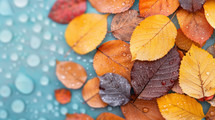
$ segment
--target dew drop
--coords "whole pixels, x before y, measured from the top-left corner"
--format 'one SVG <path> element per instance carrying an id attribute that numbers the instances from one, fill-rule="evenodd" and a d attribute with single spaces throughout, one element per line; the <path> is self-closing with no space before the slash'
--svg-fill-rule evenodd
<path id="1" fill-rule="evenodd" d="M 141 110 L 145 113 L 147 113 L 149 110 L 149 108 L 145 107 Z"/>
<path id="2" fill-rule="evenodd" d="M 15 6 L 19 8 L 23 8 L 27 6 L 28 2 L 28 0 L 14 0 L 14 2 Z"/>
<path id="3" fill-rule="evenodd" d="M 13 20 L 12 19 L 8 19 L 6 22 L 7 27 L 8 26 L 12 26 L 13 24 Z"/>
<path id="4" fill-rule="evenodd" d="M 210 73 L 211 72 L 206 72 L 206 75 L 209 75 Z"/>
<path id="5" fill-rule="evenodd" d="M 12 102 L 11 107 L 12 111 L 16 113 L 22 113 L 24 110 L 25 109 L 25 105 L 23 101 L 18 99 L 16 100 L 15 100 Z"/>
<path id="6" fill-rule="evenodd" d="M 60 112 L 62 115 L 66 115 L 68 113 L 68 109 L 66 107 L 62 107 L 60 110 Z"/>
<path id="7" fill-rule="evenodd" d="M 21 14 L 19 17 L 19 21 L 23 23 L 26 23 L 28 20 L 28 15 L 24 14 Z"/>
<path id="8" fill-rule="evenodd" d="M 0 0 L 0 14 L 6 16 L 12 15 L 13 13 L 13 12 L 9 3 L 9 0 Z"/>
<path id="9" fill-rule="evenodd" d="M 72 106 L 73 109 L 76 110 L 78 109 L 78 104 L 74 103 Z"/>
<path id="10" fill-rule="evenodd" d="M 40 80 L 40 84 L 44 86 L 47 86 L 49 83 L 49 78 L 46 76 L 42 76 Z"/>
<path id="11" fill-rule="evenodd" d="M 34 54 L 30 55 L 29 55 L 27 59 L 27 64 L 31 67 L 35 67 L 39 65 L 40 63 L 40 57 L 38 55 Z"/>
<path id="12" fill-rule="evenodd" d="M 0 96 L 1 96 L 5 98 L 9 97 L 11 94 L 11 90 L 9 86 L 5 85 L 4 85 L 0 87 Z"/>
<path id="13" fill-rule="evenodd" d="M 40 47 L 41 43 L 41 41 L 38 37 L 34 36 L 31 38 L 30 45 L 32 49 L 38 49 Z"/>
<path id="14" fill-rule="evenodd" d="M 107 108 L 108 111 L 112 111 L 113 108 L 109 106 Z"/>
<path id="15" fill-rule="evenodd" d="M 36 33 L 40 33 L 42 29 L 42 26 L 39 24 L 35 24 L 33 27 L 33 31 Z"/>
<path id="16" fill-rule="evenodd" d="M 18 55 L 16 53 L 12 53 L 14 54 L 11 54 L 10 59 L 13 61 L 17 61 L 18 59 Z"/>
<path id="17" fill-rule="evenodd" d="M 162 85 L 166 85 L 166 81 L 162 81 L 161 83 Z"/>
<path id="18" fill-rule="evenodd" d="M 44 39 L 46 40 L 50 40 L 52 38 L 52 34 L 48 31 L 46 31 L 43 36 Z"/>
<path id="19" fill-rule="evenodd" d="M 0 109 L 0 119 L 6 119 L 8 116 L 8 112 L 6 110 L 2 109 Z"/>
<path id="20" fill-rule="evenodd" d="M 80 111 L 82 113 L 86 113 L 86 110 L 83 108 L 81 108 Z"/>
<path id="21" fill-rule="evenodd" d="M 0 34 L 0 41 L 3 43 L 7 43 L 11 41 L 13 37 L 13 35 L 11 31 L 7 30 L 2 30 Z"/>
<path id="22" fill-rule="evenodd" d="M 17 89 L 18 90 L 20 90 L 18 91 L 24 94 L 29 94 L 33 91 L 34 87 L 33 81 L 30 79 L 32 78 L 30 78 L 25 75 L 21 73 L 19 73 L 15 81 L 15 85 Z"/>
<path id="23" fill-rule="evenodd" d="M 215 114 L 212 110 L 210 113 L 210 115 L 214 116 Z"/>
<path id="24" fill-rule="evenodd" d="M 46 118 L 41 117 L 37 120 L 46 120 Z"/>

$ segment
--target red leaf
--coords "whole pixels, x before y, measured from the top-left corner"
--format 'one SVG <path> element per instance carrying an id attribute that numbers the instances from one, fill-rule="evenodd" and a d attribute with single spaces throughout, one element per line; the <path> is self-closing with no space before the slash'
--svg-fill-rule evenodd
<path id="1" fill-rule="evenodd" d="M 66 104 L 70 102 L 71 100 L 71 92 L 67 89 L 57 89 L 59 90 L 55 90 L 55 96 L 57 101 L 62 104 Z"/>

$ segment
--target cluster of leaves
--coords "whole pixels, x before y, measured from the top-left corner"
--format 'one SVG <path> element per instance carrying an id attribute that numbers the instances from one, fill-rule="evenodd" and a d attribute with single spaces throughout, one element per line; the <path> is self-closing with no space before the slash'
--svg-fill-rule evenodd
<path id="1" fill-rule="evenodd" d="M 97 108 L 103 108 L 108 105 L 115 106 L 120 106 L 125 118 L 129 120 L 162 120 L 185 119 L 200 120 L 205 117 L 209 120 L 215 119 L 215 98 L 213 98 L 215 91 L 215 59 L 212 57 L 215 56 L 215 46 L 208 47 L 208 52 L 201 48 L 213 33 L 215 26 L 215 0 L 139 0 L 139 11 L 129 9 L 136 0 L 89 0 L 92 6 L 98 11 L 102 13 L 107 13 L 116 14 L 113 19 L 111 25 L 111 32 L 118 40 L 109 41 L 99 46 L 105 37 L 107 30 L 107 18 L 109 14 L 104 14 L 84 13 L 86 9 L 86 0 L 58 0 L 54 5 L 49 15 L 50 18 L 59 23 L 69 24 L 65 32 L 65 39 L 69 46 L 78 54 L 84 55 L 96 49 L 97 51 L 94 57 L 93 66 L 98 76 L 90 80 L 84 85 L 87 79 L 87 75 L 85 69 L 80 65 L 76 63 L 67 61 L 63 62 L 57 61 L 56 74 L 59 80 L 69 89 L 78 89 L 84 86 L 82 92 L 83 98 L 90 107 Z M 62 89 L 56 91 L 56 98 L 60 103 L 65 104 L 69 102 L 71 98 L 71 93 L 67 90 Z M 66 120 L 89 120 L 94 119 L 85 114 L 67 114 Z M 118 120 L 124 119 L 111 113 L 103 113 L 97 117 L 97 120 L 103 120 L 107 119 Z M 209 112 L 204 116 L 202 105 L 196 100 L 203 101 L 208 101 L 211 105 Z M 176 14 L 180 28 L 177 30 L 172 20 Z M 167 17 L 175 12 L 171 19 Z M 174 93 L 168 94 L 171 89 Z M 133 88 L 134 93 L 130 92 Z"/>

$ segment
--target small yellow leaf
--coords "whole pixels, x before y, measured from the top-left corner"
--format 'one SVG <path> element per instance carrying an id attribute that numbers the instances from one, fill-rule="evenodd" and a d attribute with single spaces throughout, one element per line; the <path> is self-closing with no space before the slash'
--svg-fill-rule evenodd
<path id="1" fill-rule="evenodd" d="M 102 41 L 104 39 L 107 32 L 107 21 L 108 13 L 107 15 L 93 14 L 84 14 L 82 15 L 77 17 L 70 22 L 65 32 L 65 38 L 67 43 L 73 50 L 79 54 L 86 54 L 90 52 L 96 48 Z"/>
<path id="2" fill-rule="evenodd" d="M 205 4 L 204 5 L 205 15 L 207 20 L 212 27 L 215 28 L 215 0 L 207 0 Z"/>
<path id="3" fill-rule="evenodd" d="M 194 99 L 188 96 L 176 93 L 171 93 L 173 94 L 168 94 L 162 97 L 157 99 L 158 106 L 160 110 L 161 113 L 166 120 L 200 120 L 205 117 L 204 112 L 203 114 L 203 109 L 200 103 L 199 103 Z"/>
<path id="4" fill-rule="evenodd" d="M 163 15 L 154 15 L 156 16 L 151 16 L 142 21 L 139 26 L 136 27 L 132 35 L 130 43 L 130 50 L 132 54 L 132 60 L 137 60 L 135 59 L 142 60 L 146 60 L 151 61 L 156 60 L 165 56 L 174 45 L 175 39 L 177 34 L 177 30 L 176 28 L 169 18 Z"/>
<path id="5" fill-rule="evenodd" d="M 210 54 L 206 51 L 194 45 L 192 45 L 190 49 L 183 58 L 181 62 L 180 70 L 179 75 L 179 83 L 184 93 L 188 94 L 190 96 L 198 99 L 211 96 L 215 94 L 215 60 L 211 54 Z"/>

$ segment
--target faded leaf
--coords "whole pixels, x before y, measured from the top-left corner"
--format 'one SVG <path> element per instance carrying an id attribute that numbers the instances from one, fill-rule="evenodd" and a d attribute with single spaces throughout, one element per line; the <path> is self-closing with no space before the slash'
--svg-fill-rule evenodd
<path id="1" fill-rule="evenodd" d="M 143 60 L 152 61 L 161 58 L 167 54 L 174 45 L 176 36 L 177 34 L 177 30 L 176 28 L 169 18 L 163 15 L 154 15 L 156 16 L 151 16 L 142 21 L 139 26 L 136 27 L 132 35 L 130 43 L 130 49 L 132 56 L 132 60 Z"/>
<path id="2" fill-rule="evenodd" d="M 190 120 L 200 120 L 205 117 L 204 112 L 203 114 L 203 109 L 200 103 L 199 103 L 194 99 L 188 96 L 176 93 L 171 93 L 173 94 L 168 94 L 162 97 L 157 99 L 157 102 L 161 113 L 166 120 L 183 120 L 181 119 Z"/>
<path id="3" fill-rule="evenodd" d="M 154 15 L 159 15 L 157 14 L 168 16 L 176 11 L 179 6 L 179 4 L 178 0 L 140 0 L 139 5 L 140 15 L 144 17 L 146 17 Z"/>
<path id="4" fill-rule="evenodd" d="M 102 42 L 103 38 L 104 39 L 107 32 L 107 19 L 108 15 L 104 15 L 96 14 L 90 13 L 92 14 L 84 14 L 80 16 L 77 17 L 70 22 L 65 32 L 65 38 L 67 43 L 73 50 L 79 54 L 86 54 L 97 48 L 96 47 Z"/>
<path id="5" fill-rule="evenodd" d="M 199 46 L 203 46 L 204 43 L 210 38 L 213 33 L 214 30 L 207 21 L 205 17 L 204 12 L 203 10 L 195 12 L 196 13 L 187 12 L 186 10 L 180 9 L 179 11 L 178 9 L 177 15 L 178 21 L 181 28 L 181 29 L 186 36 L 193 41 L 199 44 L 201 45 Z"/>
<path id="6" fill-rule="evenodd" d="M 68 114 L 66 115 L 66 119 L 64 120 L 95 120 L 93 118 L 86 114 L 79 114 L 75 113 L 73 114 Z"/>
<path id="7" fill-rule="evenodd" d="M 214 59 L 215 57 L 215 44 L 213 45 L 211 45 L 211 46 L 207 48 L 207 50 L 212 56 L 213 54 Z"/>
<path id="8" fill-rule="evenodd" d="M 86 11 L 86 0 L 57 0 L 53 6 L 49 14 L 49 18 L 50 18 L 54 21 L 58 23 L 64 24 L 68 24 L 71 20 L 78 16 L 82 14 Z"/>
<path id="9" fill-rule="evenodd" d="M 97 73 L 98 76 L 101 76 L 107 73 L 115 73 L 120 75 L 124 77 L 130 81 L 130 72 L 133 65 L 133 62 L 131 62 L 131 54 L 129 48 L 129 44 L 120 40 L 113 40 L 105 43 L 99 47 L 97 52 L 94 57 L 93 65 L 96 73 Z"/>
<path id="10" fill-rule="evenodd" d="M 80 65 L 76 63 L 72 62 L 59 62 L 58 60 L 56 68 L 56 74 L 58 78 L 61 82 L 65 86 L 68 88 L 73 89 L 79 89 L 85 82 L 87 78 L 87 74 L 84 68 Z"/>
<path id="11" fill-rule="evenodd" d="M 117 74 L 112 73 L 108 73 L 102 76 L 99 76 L 100 82 L 100 89 L 99 93 L 103 101 L 108 104 L 112 106 L 119 106 L 124 105 L 129 102 L 130 98 L 130 93 L 131 87 L 128 81 L 123 77 Z"/>
<path id="12" fill-rule="evenodd" d="M 124 119 L 112 113 L 105 112 L 103 113 L 98 116 L 96 120 L 124 120 Z"/>
<path id="13" fill-rule="evenodd" d="M 215 120 L 215 107 L 213 107 L 211 106 L 208 111 L 206 115 L 206 120 Z"/>
<path id="14" fill-rule="evenodd" d="M 70 90 L 66 89 L 59 89 L 55 90 L 55 97 L 57 101 L 61 104 L 66 104 L 70 102 L 71 100 L 71 95 L 72 97 Z"/>
<path id="15" fill-rule="evenodd" d="M 179 0 L 180 4 L 181 7 L 185 10 L 186 10 L 190 12 L 196 12 L 198 10 L 202 9 L 203 5 L 204 4 L 206 0 Z"/>
<path id="16" fill-rule="evenodd" d="M 90 107 L 97 108 L 103 108 L 107 106 L 107 104 L 102 101 L 100 96 L 99 93 L 99 84 L 100 82 L 98 78 L 96 77 L 90 80 L 85 84 L 83 88 L 82 93 L 83 98 Z"/>
<path id="17" fill-rule="evenodd" d="M 205 4 L 204 5 L 205 15 L 207 20 L 212 27 L 215 28 L 215 13 L 214 15 L 215 11 L 215 6 L 214 8 L 215 4 L 215 0 L 207 0 Z"/>
<path id="18" fill-rule="evenodd" d="M 132 34 L 137 25 L 143 20 L 145 19 L 143 18 L 138 17 L 138 11 L 134 10 L 129 10 L 123 13 L 117 14 L 113 17 L 113 19 L 111 25 L 111 30 L 114 36 L 119 39 L 125 41 L 130 41 L 131 37 Z"/>
<path id="19" fill-rule="evenodd" d="M 132 6 L 135 1 L 136 0 L 89 0 L 89 1 L 94 8 L 98 11 L 102 13 L 120 13 L 126 11 L 131 7 L 132 7 Z"/>
<path id="20" fill-rule="evenodd" d="M 179 81 L 180 87 L 182 88 L 183 92 L 190 96 L 198 99 L 211 96 L 215 94 L 215 59 L 206 51 L 193 45 L 192 45 L 190 49 L 183 58 L 183 60 L 181 61 Z"/>
<path id="21" fill-rule="evenodd" d="M 152 101 L 137 99 L 135 102 L 131 101 L 125 105 L 121 106 L 121 108 L 122 112 L 126 119 L 127 120 L 164 120 L 164 119 L 161 114 L 157 105 L 157 104 L 156 100 L 150 100 Z"/>
<path id="22" fill-rule="evenodd" d="M 135 93 L 138 94 L 138 98 L 141 99 L 149 100 L 160 97 L 168 93 L 168 92 L 173 86 L 175 82 L 178 78 L 179 67 L 180 61 L 179 53 L 178 53 L 176 48 L 174 47 L 167 55 L 162 58 L 155 61 L 137 61 L 135 62 L 131 72 L 131 83 Z"/>
<path id="23" fill-rule="evenodd" d="M 177 83 L 176 81 L 173 87 L 172 90 L 173 91 L 177 93 L 182 94 L 184 93 L 179 85 L 179 81 L 177 81 Z"/>

